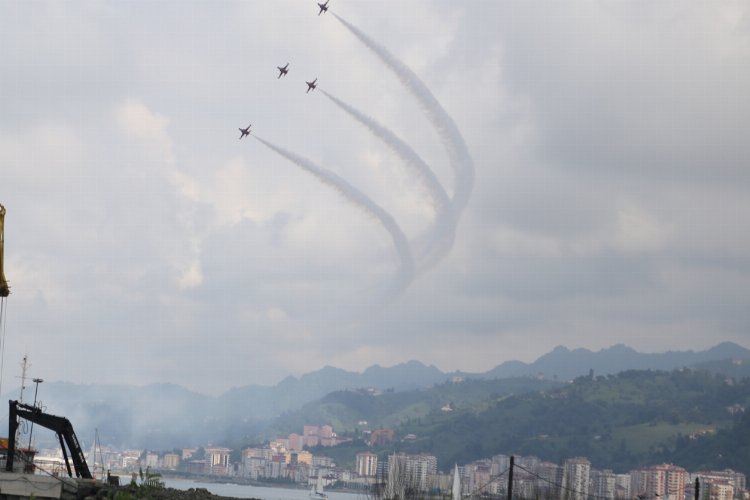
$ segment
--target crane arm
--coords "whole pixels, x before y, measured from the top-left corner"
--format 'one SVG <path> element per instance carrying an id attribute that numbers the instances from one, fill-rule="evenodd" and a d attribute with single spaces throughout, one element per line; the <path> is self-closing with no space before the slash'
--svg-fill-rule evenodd
<path id="1" fill-rule="evenodd" d="M 4 219 L 6 211 L 4 207 L 0 203 L 0 297 L 7 297 L 10 293 L 8 284 L 3 271 L 4 237 Z"/>
<path id="2" fill-rule="evenodd" d="M 41 409 L 11 400 L 9 404 L 9 416 L 8 455 L 6 461 L 6 471 L 12 471 L 15 448 L 15 436 L 19 417 L 47 428 L 57 433 L 70 475 L 72 476 L 70 467 L 67 463 L 67 456 L 63 443 L 64 439 L 70 454 L 77 477 L 88 479 L 93 478 L 86 462 L 85 457 L 71 423 L 67 418 L 49 414 L 42 412 Z"/>

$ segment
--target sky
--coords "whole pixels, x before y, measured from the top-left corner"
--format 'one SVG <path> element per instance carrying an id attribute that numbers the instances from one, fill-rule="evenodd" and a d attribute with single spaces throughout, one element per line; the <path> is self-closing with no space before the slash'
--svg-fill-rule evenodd
<path id="1" fill-rule="evenodd" d="M 444 370 L 485 371 L 507 360 L 532 361 L 558 345 L 596 350 L 622 343 L 644 352 L 703 349 L 728 340 L 750 347 L 750 5 L 744 2 L 414 0 L 410 2 L 331 0 L 329 11 L 319 16 L 315 0 L 137 2 L 0 0 L 0 203 L 5 206 L 5 274 L 12 288 L 4 315 L 2 391 L 19 384 L 21 358 L 28 353 L 30 377 L 81 383 L 142 384 L 172 382 L 209 395 L 247 384 L 270 385 L 329 365 L 354 371 L 416 359 Z M 240 141 L 238 128 L 250 124 L 253 133 Z M 279 79 L 277 67 L 289 62 L 289 73 Z M 316 78 L 318 87 L 307 94 L 305 82 Z"/>

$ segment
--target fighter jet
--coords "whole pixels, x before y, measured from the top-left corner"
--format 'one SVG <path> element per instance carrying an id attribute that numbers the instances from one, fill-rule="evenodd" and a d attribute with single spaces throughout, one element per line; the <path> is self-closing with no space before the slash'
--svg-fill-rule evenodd
<path id="1" fill-rule="evenodd" d="M 244 137 L 249 135 L 250 131 L 251 124 L 244 128 L 239 128 L 239 130 L 241 133 L 240 139 L 244 138 Z"/>
<path id="2" fill-rule="evenodd" d="M 311 82 L 306 82 L 306 83 L 308 86 L 306 93 L 308 93 L 316 88 L 316 84 L 317 78 Z"/>
<path id="3" fill-rule="evenodd" d="M 283 67 L 277 67 L 280 73 L 277 79 L 280 78 L 288 73 L 288 69 L 289 63 L 288 63 Z"/>
<path id="4" fill-rule="evenodd" d="M 323 12 L 327 12 L 328 8 L 328 4 L 330 0 L 326 0 L 325 3 L 321 4 L 322 3 L 318 3 L 320 10 L 318 15 L 320 16 Z"/>

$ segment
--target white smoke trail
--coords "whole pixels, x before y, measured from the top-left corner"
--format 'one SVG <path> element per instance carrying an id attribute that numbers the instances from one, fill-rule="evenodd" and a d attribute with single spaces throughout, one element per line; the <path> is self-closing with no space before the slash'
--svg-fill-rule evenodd
<path id="1" fill-rule="evenodd" d="M 426 86 L 413 71 L 382 46 L 371 39 L 357 28 L 331 11 L 333 16 L 337 19 L 366 46 L 376 54 L 386 66 L 394 72 L 402 83 L 416 98 L 425 112 L 428 119 L 436 130 L 446 151 L 455 176 L 455 185 L 453 199 L 456 220 L 468 202 L 474 185 L 474 166 L 463 138 L 453 120 L 442 107 Z"/>
<path id="2" fill-rule="evenodd" d="M 400 259 L 400 267 L 393 288 L 390 292 L 399 292 L 405 289 L 413 280 L 415 275 L 415 266 L 410 246 L 405 235 L 395 220 L 388 212 L 373 201 L 365 194 L 334 173 L 317 165 L 308 159 L 286 150 L 255 135 L 253 137 L 269 148 L 311 174 L 325 184 L 334 189 L 352 203 L 378 220 L 389 233 Z"/>
<path id="3" fill-rule="evenodd" d="M 439 180 L 429 166 L 414 149 L 397 136 L 392 131 L 375 120 L 322 89 L 322 93 L 336 105 L 358 121 L 392 150 L 416 176 L 426 189 L 431 199 L 435 212 L 435 221 L 430 240 L 427 246 L 426 257 L 431 260 L 439 260 L 451 248 L 455 234 L 455 218 L 451 201 Z"/>

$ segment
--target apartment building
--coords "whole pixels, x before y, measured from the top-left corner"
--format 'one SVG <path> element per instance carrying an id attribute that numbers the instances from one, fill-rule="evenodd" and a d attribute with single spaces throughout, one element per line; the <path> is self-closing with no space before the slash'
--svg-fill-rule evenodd
<path id="1" fill-rule="evenodd" d="M 492 479 L 492 460 L 479 460 L 467 465 L 463 467 L 462 487 L 469 491 L 478 494 L 497 494 L 497 484 Z"/>
<path id="2" fill-rule="evenodd" d="M 495 476 L 504 473 L 509 469 L 510 463 L 510 457 L 503 454 L 499 454 L 491 457 L 492 469 L 492 474 Z"/>
<path id="3" fill-rule="evenodd" d="M 631 491 L 631 474 L 627 473 L 623 473 L 621 474 L 616 474 L 616 499 L 621 500 L 630 499 L 634 496 Z"/>
<path id="4" fill-rule="evenodd" d="M 162 464 L 163 468 L 172 470 L 177 469 L 180 463 L 181 458 L 179 454 L 173 453 L 166 453 L 162 459 Z"/>
<path id="5" fill-rule="evenodd" d="M 412 496 L 414 491 L 421 492 L 429 491 L 437 475 L 437 457 L 425 454 L 412 455 L 400 454 L 394 454 L 389 457 L 388 462 L 388 469 L 386 495 L 390 497 L 397 495 L 401 498 L 405 498 L 406 494 L 411 491 Z"/>
<path id="6" fill-rule="evenodd" d="M 159 457 L 158 453 L 148 452 L 145 457 L 145 461 L 144 465 L 147 467 L 154 468 L 158 468 L 159 466 Z"/>
<path id="7" fill-rule="evenodd" d="M 293 433 L 288 436 L 288 449 L 291 451 L 302 451 L 304 444 L 303 436 Z"/>
<path id="8" fill-rule="evenodd" d="M 266 476 L 266 471 L 268 459 L 261 456 L 243 456 L 243 460 L 241 468 L 241 475 L 255 480 Z"/>
<path id="9" fill-rule="evenodd" d="M 329 425 L 324 425 L 320 427 L 318 432 L 320 445 L 326 447 L 335 446 L 337 442 L 336 441 L 336 435 L 333 431 L 333 428 Z"/>
<path id="10" fill-rule="evenodd" d="M 617 497 L 617 475 L 611 470 L 596 470 L 592 469 L 590 472 L 591 490 L 590 488 L 591 495 L 599 498 L 615 500 Z"/>
<path id="11" fill-rule="evenodd" d="M 231 475 L 232 470 L 230 462 L 231 449 L 222 447 L 208 447 L 204 449 L 205 470 L 204 472 L 208 474 L 222 476 Z"/>
<path id="12" fill-rule="evenodd" d="M 711 500 L 733 500 L 735 497 L 735 490 L 733 485 L 728 481 L 715 480 L 704 484 L 704 490 L 707 495 L 703 498 L 708 498 Z"/>
<path id="13" fill-rule="evenodd" d="M 589 492 L 589 477 L 591 466 L 589 460 L 583 457 L 576 457 L 565 460 L 563 468 L 563 480 L 560 493 L 560 498 L 564 498 L 572 500 L 587 500 Z"/>
<path id="14" fill-rule="evenodd" d="M 286 438 L 277 438 L 269 441 L 269 448 L 275 453 L 285 453 L 289 448 L 289 440 Z"/>
<path id="15" fill-rule="evenodd" d="M 648 473 L 646 469 L 638 469 L 630 472 L 630 492 L 632 496 L 646 496 L 647 492 L 647 485 Z"/>
<path id="16" fill-rule="evenodd" d="M 361 477 L 374 477 L 377 472 L 378 458 L 376 454 L 369 452 L 364 452 L 356 454 L 356 473 Z"/>
<path id="17" fill-rule="evenodd" d="M 304 451 L 295 452 L 291 451 L 287 451 L 285 454 L 285 462 L 288 464 L 302 464 L 313 465 L 313 456 L 310 452 Z"/>
<path id="18" fill-rule="evenodd" d="M 395 433 L 393 429 L 384 428 L 382 429 L 376 429 L 371 431 L 369 441 L 370 446 L 382 446 L 392 442 L 395 440 Z"/>
<path id="19" fill-rule="evenodd" d="M 564 470 L 561 465 L 551 462 L 543 462 L 538 465 L 537 473 L 539 477 L 539 493 L 543 498 L 552 497 L 559 489 L 558 485 L 563 484 L 563 476 Z"/>
<path id="20" fill-rule="evenodd" d="M 668 500 L 684 500 L 685 494 L 685 486 L 689 480 L 688 472 L 683 468 L 670 464 L 660 464 L 645 469 L 646 473 L 646 494 L 651 496 L 658 495 L 660 498 Z"/>
<path id="21" fill-rule="evenodd" d="M 320 441 L 319 432 L 319 427 L 311 425 L 303 425 L 303 435 L 302 437 L 303 445 L 309 447 L 313 447 L 318 445 Z"/>
<path id="22" fill-rule="evenodd" d="M 746 489 L 746 478 L 745 474 L 730 469 L 726 469 L 722 471 L 699 471 L 690 475 L 690 480 L 692 484 L 698 477 L 700 484 L 721 483 L 725 482 L 732 485 L 736 492 L 742 491 Z"/>

